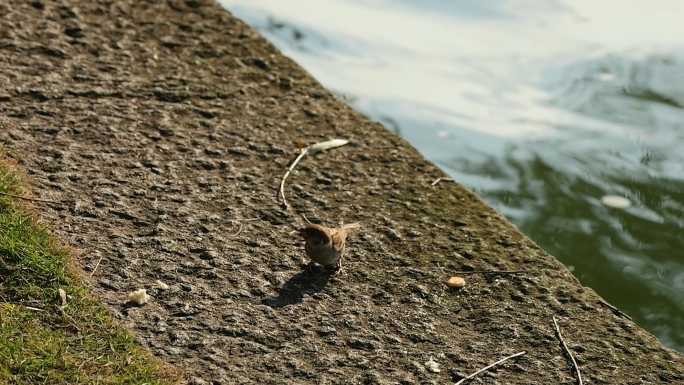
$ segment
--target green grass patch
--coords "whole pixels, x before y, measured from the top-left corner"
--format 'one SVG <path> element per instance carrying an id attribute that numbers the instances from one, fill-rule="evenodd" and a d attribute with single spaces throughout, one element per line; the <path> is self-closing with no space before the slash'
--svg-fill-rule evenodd
<path id="1" fill-rule="evenodd" d="M 15 198 L 0 194 L 0 384 L 175 384 L 180 382 L 178 371 L 156 360 L 136 343 L 128 331 L 113 321 L 105 308 L 91 297 L 74 269 L 70 268 L 70 256 L 68 251 L 53 240 L 46 229 L 38 225 L 25 206 Z M 9 165 L 0 162 L 0 192 L 23 195 L 21 180 Z M 67 293 L 67 305 L 62 308 L 59 288 Z"/>

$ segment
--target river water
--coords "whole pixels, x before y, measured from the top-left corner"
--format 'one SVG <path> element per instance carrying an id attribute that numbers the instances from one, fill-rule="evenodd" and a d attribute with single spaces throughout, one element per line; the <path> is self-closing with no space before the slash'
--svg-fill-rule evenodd
<path id="1" fill-rule="evenodd" d="M 568 265 L 585 285 L 590 286 L 657 336 L 664 343 L 684 353 L 684 63 L 684 2 L 677 0 L 491 0 L 287 0 L 221 0 L 222 5 L 253 26 L 329 88 L 343 97 L 354 107 L 404 137 L 458 181 L 477 192 L 539 244 Z"/>

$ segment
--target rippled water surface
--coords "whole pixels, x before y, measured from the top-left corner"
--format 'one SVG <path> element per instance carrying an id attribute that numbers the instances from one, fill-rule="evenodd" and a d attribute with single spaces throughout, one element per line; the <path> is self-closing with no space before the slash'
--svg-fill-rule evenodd
<path id="1" fill-rule="evenodd" d="M 537 242 L 568 265 L 585 285 L 590 286 L 672 347 L 684 352 L 684 73 L 684 1 L 661 0 L 656 4 L 646 0 L 491 0 L 345 0 L 221 0 L 225 7 L 258 29 L 329 88 L 349 98 L 354 107 L 399 133 L 456 179 L 482 195 Z M 629 199 L 630 207 L 612 208 L 601 201 L 606 194 Z"/>

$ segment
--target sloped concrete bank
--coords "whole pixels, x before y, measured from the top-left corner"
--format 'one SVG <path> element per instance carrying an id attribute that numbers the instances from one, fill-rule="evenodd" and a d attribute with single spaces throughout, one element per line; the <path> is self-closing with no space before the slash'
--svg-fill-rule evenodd
<path id="1" fill-rule="evenodd" d="M 0 146 L 30 174 L 36 196 L 56 202 L 35 202 L 43 219 L 62 240 L 80 250 L 79 260 L 96 293 L 154 354 L 183 369 L 192 383 L 239 384 L 448 383 L 515 352 L 528 352 L 481 376 L 482 383 L 517 384 L 574 383 L 574 374 L 555 334 L 551 316 L 556 318 L 588 384 L 655 384 L 684 382 L 684 359 L 629 320 L 607 307 L 593 291 L 583 287 L 567 270 L 466 189 L 450 182 L 430 185 L 442 173 L 399 138 L 347 107 L 253 30 L 210 1 L 64 1 L 0 2 Z M 296 213 L 328 225 L 360 221 L 364 228 L 351 239 L 344 272 L 330 278 L 317 269 L 304 270 L 302 241 L 292 231 L 303 222 Z M 275 197 L 281 177 L 301 146 L 336 137 L 347 138 L 352 144 L 304 159 L 285 186 L 294 212 L 284 210 Z M 456 292 L 442 283 L 453 271 L 470 270 L 525 270 L 523 274 L 467 275 L 467 287 Z M 125 306 L 127 292 L 146 287 L 153 300 L 143 307 Z"/>

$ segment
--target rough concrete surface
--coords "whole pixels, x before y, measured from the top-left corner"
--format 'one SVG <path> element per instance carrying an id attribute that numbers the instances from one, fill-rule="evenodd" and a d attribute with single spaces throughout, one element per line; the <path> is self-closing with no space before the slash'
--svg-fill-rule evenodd
<path id="1" fill-rule="evenodd" d="M 684 384 L 684 358 L 661 345 L 653 336 L 602 303 L 593 291 L 584 287 L 554 258 L 548 255 L 474 195 L 453 182 L 430 185 L 442 173 L 403 140 L 349 108 L 251 29 L 212 1 L 35 1 L 0 2 L 0 146 L 28 172 L 35 196 L 59 203 L 34 203 L 44 222 L 66 243 L 79 250 L 78 260 L 87 278 L 100 261 L 91 281 L 94 294 L 156 355 L 184 370 L 194 384 L 331 384 L 448 383 L 516 351 L 528 352 L 478 377 L 474 384 L 572 384 L 576 380 L 554 332 L 551 316 L 555 316 L 588 384 Z M 306 270 L 302 241 L 293 231 L 303 222 L 298 214 L 327 225 L 360 221 L 364 229 L 351 238 L 343 272 L 331 277 L 319 269 Z M 275 197 L 281 176 L 302 146 L 335 137 L 348 138 L 352 144 L 304 159 L 289 179 L 286 190 L 294 211 L 284 210 Z M 493 275 L 471 274 L 463 290 L 448 289 L 444 283 L 453 271 L 477 269 L 526 270 L 523 274 Z M 153 300 L 142 308 L 125 305 L 127 292 L 146 287 Z M 161 290 L 157 279 L 170 286 Z"/>

